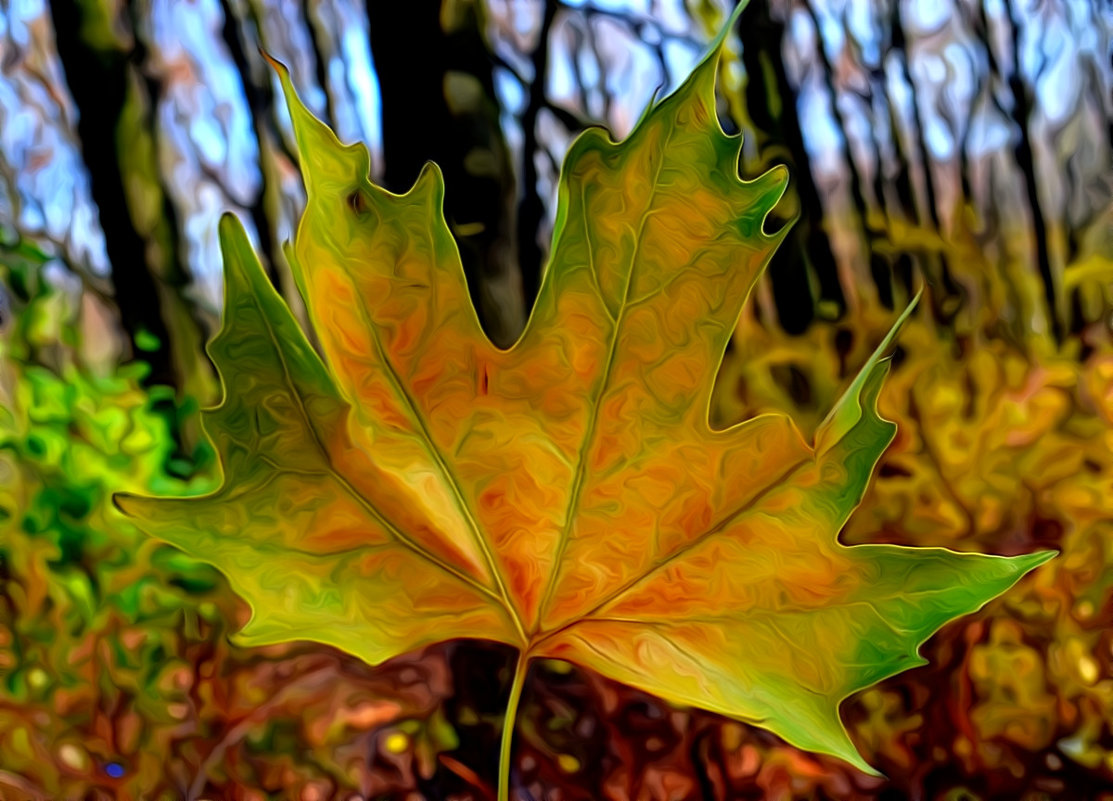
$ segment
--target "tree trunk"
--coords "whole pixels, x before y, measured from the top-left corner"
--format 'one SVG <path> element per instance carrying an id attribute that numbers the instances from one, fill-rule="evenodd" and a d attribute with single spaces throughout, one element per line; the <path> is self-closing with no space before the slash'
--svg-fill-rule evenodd
<path id="1" fill-rule="evenodd" d="M 923 175 L 924 198 L 921 206 L 927 217 L 926 223 L 921 212 L 916 211 L 915 220 L 920 225 L 930 224 L 932 231 L 942 235 L 935 182 L 932 173 L 932 163 L 924 137 L 926 122 L 915 83 L 909 67 L 909 59 L 907 39 L 905 34 L 900 0 L 893 0 L 890 17 L 890 31 L 892 47 L 900 64 L 902 78 L 908 86 L 912 117 L 916 134 L 911 138 Z M 925 276 L 933 286 L 929 297 L 934 317 L 946 327 L 950 327 L 962 304 L 962 291 L 952 278 L 945 255 L 925 253 L 922 257 Z"/>
<path id="2" fill-rule="evenodd" d="M 455 3 L 454 16 L 443 29 L 441 2 L 379 2 L 367 0 L 370 37 L 382 97 L 384 183 L 392 192 L 407 192 L 427 160 L 438 162 L 445 176 L 445 216 L 457 240 L 472 297 L 488 335 L 498 345 L 509 345 L 523 329 L 525 317 L 520 274 L 514 265 L 513 180 L 508 153 L 501 131 L 490 57 L 479 27 L 479 10 L 474 3 Z"/>
<path id="3" fill-rule="evenodd" d="M 180 262 L 176 212 L 160 181 L 153 116 L 157 90 L 141 71 L 146 52 L 137 34 L 130 42 L 122 42 L 114 32 L 118 20 L 112 18 L 115 9 L 106 5 L 59 0 L 50 5 L 62 68 L 79 113 L 77 129 L 112 268 L 111 279 L 122 323 L 138 356 L 151 367 L 144 383 L 171 386 L 180 398 L 192 397 L 211 402 L 211 369 L 202 349 L 204 334 L 194 306 L 183 294 L 190 281 Z M 201 437 L 198 429 L 175 431 L 187 453 Z"/>
<path id="4" fill-rule="evenodd" d="M 742 40 L 742 58 L 748 77 L 745 93 L 746 110 L 754 129 L 759 161 L 753 168 L 762 169 L 787 162 L 791 174 L 788 194 L 781 205 L 799 207 L 799 217 L 785 242 L 774 255 L 768 271 L 773 288 L 779 322 L 790 333 L 801 333 L 816 315 L 811 298 L 801 298 L 801 289 L 811 283 L 811 275 L 818 282 L 821 299 L 835 304 L 840 311 L 846 306 L 830 241 L 826 232 L 817 222 L 824 220 L 825 209 L 812 173 L 797 109 L 797 95 L 787 76 L 781 49 L 785 34 L 783 22 L 772 17 L 767 2 L 753 2 L 742 14 L 739 29 Z"/>
<path id="5" fill-rule="evenodd" d="M 1013 0 L 1004 0 L 1010 27 L 1012 61 L 1007 83 L 1012 96 L 1011 117 L 1017 129 L 1017 138 L 1014 148 L 1014 157 L 1022 173 L 1032 220 L 1037 266 L 1043 285 L 1053 336 L 1060 342 L 1064 332 L 1064 315 L 1060 307 L 1057 277 L 1052 267 L 1046 217 L 1040 197 L 1029 123 L 1033 108 L 1033 99 L 1020 68 L 1020 23 L 1016 15 Z"/>

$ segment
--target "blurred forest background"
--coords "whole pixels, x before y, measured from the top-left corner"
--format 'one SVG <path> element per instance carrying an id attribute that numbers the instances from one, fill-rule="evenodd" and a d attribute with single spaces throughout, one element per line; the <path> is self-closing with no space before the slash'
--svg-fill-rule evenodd
<path id="1" fill-rule="evenodd" d="M 490 799 L 511 653 L 471 642 L 434 648 L 374 670 L 320 645 L 241 650 L 228 641 L 247 613 L 217 573 L 135 532 L 110 505 L 112 491 L 197 492 L 213 485 L 217 471 L 195 414 L 219 395 L 203 345 L 218 327 L 221 280 L 215 222 L 228 209 L 246 223 L 276 286 L 301 311 L 282 253 L 304 201 L 287 115 L 259 47 L 289 65 L 302 98 L 346 140 L 370 144 L 375 181 L 404 192 L 428 159 L 446 172 L 446 209 L 486 331 L 503 346 L 521 331 L 544 265 L 562 156 L 573 136 L 592 124 L 626 135 L 651 97 L 682 80 L 730 9 L 731 0 L 189 0 L 0 0 L 0 799 Z M 524 693 L 513 775 L 525 799 L 1113 799 L 1113 195 L 1113 6 L 1106 0 L 753 0 L 729 45 L 720 80 L 722 125 L 743 133 L 742 176 L 787 163 L 793 181 L 772 225 L 799 218 L 744 313 L 718 381 L 712 421 L 720 426 L 769 409 L 789 411 L 809 435 L 920 284 L 927 297 L 903 334 L 882 406 L 901 429 L 843 538 L 1011 554 L 1052 546 L 1063 555 L 981 612 L 950 625 L 922 649 L 930 663 L 847 700 L 842 716 L 865 757 L 889 777 L 879 780 L 717 716 L 670 708 L 650 697 L 556 663 L 535 671 Z"/>

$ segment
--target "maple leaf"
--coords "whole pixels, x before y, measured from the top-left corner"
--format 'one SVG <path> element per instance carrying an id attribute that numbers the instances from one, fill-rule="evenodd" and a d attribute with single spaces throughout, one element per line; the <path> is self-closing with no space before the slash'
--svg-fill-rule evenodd
<path id="1" fill-rule="evenodd" d="M 882 545 L 842 546 L 837 538 L 895 430 L 875 409 L 893 329 L 808 444 L 788 416 L 766 414 L 721 431 L 707 423 L 712 384 L 741 307 L 782 236 L 762 229 L 788 180 L 782 168 L 747 182 L 737 178 L 739 140 L 725 135 L 717 122 L 714 91 L 721 37 L 678 91 L 649 108 L 628 139 L 616 144 L 602 129 L 586 130 L 571 147 L 562 171 L 551 255 L 528 326 L 515 346 L 501 351 L 485 337 L 470 301 L 458 253 L 443 216 L 441 173 L 430 164 L 404 196 L 371 184 L 367 148 L 344 145 L 299 102 L 285 69 L 278 67 L 291 115 L 309 201 L 288 256 L 325 358 L 320 359 L 262 270 L 238 221 L 227 215 L 219 224 L 226 274 L 223 328 L 209 348 L 223 382 L 224 400 L 204 421 L 223 463 L 224 486 L 205 497 L 160 499 L 118 496 L 118 506 L 148 532 L 219 568 L 254 611 L 239 640 L 248 645 L 308 639 L 338 647 L 373 664 L 447 638 L 477 638 L 511 644 L 522 654 L 512 694 L 513 709 L 529 659 L 564 659 L 673 702 L 707 709 L 767 728 L 799 747 L 836 755 L 869 772 L 840 723 L 838 704 L 852 693 L 919 663 L 918 647 L 947 621 L 979 608 L 1053 553 L 1008 558 Z"/>

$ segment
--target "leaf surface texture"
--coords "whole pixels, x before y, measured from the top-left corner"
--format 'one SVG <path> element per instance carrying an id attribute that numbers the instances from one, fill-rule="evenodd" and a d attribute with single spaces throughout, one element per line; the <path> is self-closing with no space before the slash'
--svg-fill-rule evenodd
<path id="1" fill-rule="evenodd" d="M 343 145 L 300 102 L 281 68 L 309 201 L 288 256 L 324 359 L 319 356 L 267 279 L 238 221 L 228 216 L 220 223 L 227 286 L 222 331 L 209 347 L 225 388 L 223 403 L 204 422 L 222 458 L 225 484 L 213 495 L 173 500 L 118 496 L 118 506 L 154 535 L 221 569 L 255 612 L 240 637 L 248 645 L 307 639 L 334 645 L 373 664 L 438 641 L 466 637 L 509 643 L 535 657 L 562 658 L 674 702 L 701 707 L 763 726 L 798 746 L 839 756 L 868 771 L 838 719 L 841 699 L 921 661 L 916 649 L 947 621 L 981 607 L 1052 553 L 1009 558 L 884 545 L 843 546 L 837 539 L 895 430 L 876 410 L 891 333 L 808 443 L 787 416 L 766 414 L 721 431 L 707 423 L 711 387 L 742 306 L 781 238 L 762 227 L 788 180 L 784 169 L 744 182 L 737 177 L 739 141 L 722 133 L 715 114 L 716 47 L 677 91 L 649 109 L 630 137 L 618 144 L 596 128 L 576 139 L 563 166 L 551 254 L 532 315 L 518 343 L 502 351 L 487 341 L 471 304 L 458 253 L 441 211 L 444 189 L 438 168 L 427 166 L 408 193 L 396 196 L 370 183 L 367 149 Z"/>

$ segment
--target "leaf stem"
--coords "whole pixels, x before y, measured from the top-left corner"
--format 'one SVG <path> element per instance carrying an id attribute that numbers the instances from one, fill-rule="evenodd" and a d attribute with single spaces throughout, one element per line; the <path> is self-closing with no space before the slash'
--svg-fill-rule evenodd
<path id="1" fill-rule="evenodd" d="M 530 657 L 527 651 L 521 649 L 516 665 L 504 719 L 500 750 L 497 800 L 502 801 L 510 801 L 510 793 L 509 784 L 511 760 L 511 749 L 518 707 L 528 668 Z"/>

